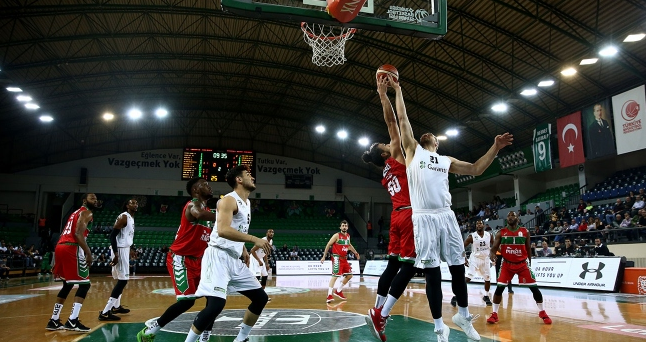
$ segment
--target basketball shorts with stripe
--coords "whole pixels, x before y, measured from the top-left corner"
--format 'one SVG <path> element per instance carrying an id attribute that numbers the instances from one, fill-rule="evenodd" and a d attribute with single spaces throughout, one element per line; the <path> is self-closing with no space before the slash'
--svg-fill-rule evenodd
<path id="1" fill-rule="evenodd" d="M 412 217 L 414 229 L 415 248 L 416 254 L 415 267 L 420 268 L 432 268 L 439 267 L 441 262 L 444 261 L 450 266 L 457 265 L 461 265 L 465 263 L 465 252 L 463 239 L 454 212 L 448 207 L 446 208 L 414 211 Z"/>

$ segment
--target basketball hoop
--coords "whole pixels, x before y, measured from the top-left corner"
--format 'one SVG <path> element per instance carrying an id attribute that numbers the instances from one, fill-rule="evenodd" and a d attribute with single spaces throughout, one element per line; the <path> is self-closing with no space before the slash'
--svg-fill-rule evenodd
<path id="1" fill-rule="evenodd" d="M 325 66 L 330 67 L 343 64 L 346 60 L 344 53 L 346 41 L 352 38 L 357 29 L 332 26 L 328 26 L 319 24 L 310 24 L 302 22 L 301 27 L 304 34 L 304 41 L 313 48 L 312 62 L 318 66 Z"/>

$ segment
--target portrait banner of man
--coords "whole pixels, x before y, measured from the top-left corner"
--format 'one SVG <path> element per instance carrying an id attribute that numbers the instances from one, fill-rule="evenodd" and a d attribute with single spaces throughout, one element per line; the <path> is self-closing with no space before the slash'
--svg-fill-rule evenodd
<path id="1" fill-rule="evenodd" d="M 583 125 L 586 156 L 588 160 L 617 154 L 616 153 L 612 113 L 609 98 L 598 102 L 593 105 L 582 110 Z"/>

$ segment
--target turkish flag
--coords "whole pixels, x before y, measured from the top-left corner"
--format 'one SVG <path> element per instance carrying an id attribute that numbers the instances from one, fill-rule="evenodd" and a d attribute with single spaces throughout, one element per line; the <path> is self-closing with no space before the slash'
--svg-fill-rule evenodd
<path id="1" fill-rule="evenodd" d="M 579 164 L 584 163 L 585 159 L 583 145 L 581 125 L 581 112 L 579 111 L 558 119 L 557 118 L 558 145 L 559 153 L 560 167 L 563 168 Z"/>

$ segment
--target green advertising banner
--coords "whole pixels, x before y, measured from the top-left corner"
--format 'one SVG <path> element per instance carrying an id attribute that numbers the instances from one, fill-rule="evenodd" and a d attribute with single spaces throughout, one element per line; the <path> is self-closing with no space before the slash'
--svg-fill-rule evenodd
<path id="1" fill-rule="evenodd" d="M 543 124 L 536 127 L 533 134 L 533 144 L 534 166 L 536 173 L 552 169 L 552 162 L 550 141 L 551 131 L 551 124 Z"/>

